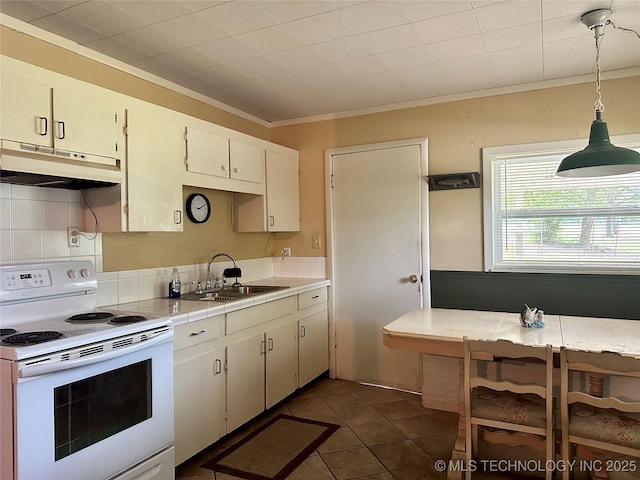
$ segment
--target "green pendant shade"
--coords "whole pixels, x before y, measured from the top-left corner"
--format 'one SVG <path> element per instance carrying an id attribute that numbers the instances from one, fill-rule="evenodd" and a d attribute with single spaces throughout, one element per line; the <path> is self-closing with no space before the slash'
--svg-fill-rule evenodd
<path id="1" fill-rule="evenodd" d="M 629 149 L 614 146 L 610 141 L 606 123 L 601 118 L 601 112 L 596 110 L 596 117 L 591 126 L 588 146 L 582 150 L 572 154 L 563 159 L 557 171 L 557 176 L 578 178 L 583 177 L 596 177 L 631 173 L 640 170 L 640 153 Z"/>

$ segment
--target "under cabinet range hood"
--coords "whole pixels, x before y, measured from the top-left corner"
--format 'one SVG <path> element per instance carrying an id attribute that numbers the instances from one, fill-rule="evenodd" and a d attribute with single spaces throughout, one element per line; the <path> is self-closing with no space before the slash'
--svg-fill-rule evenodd
<path id="1" fill-rule="evenodd" d="M 17 172 L 2 169 L 0 172 L 0 183 L 7 183 L 30 186 L 70 189 L 71 190 L 79 190 L 112 186 L 117 183 L 64 177 L 31 173 Z"/>
<path id="2" fill-rule="evenodd" d="M 4 140 L 0 152 L 0 182 L 5 183 L 34 186 L 74 189 L 74 190 L 112 186 L 123 182 L 123 174 L 119 160 L 113 159 L 109 162 L 102 163 L 91 160 L 87 161 L 86 157 L 76 154 L 76 158 L 45 153 L 26 151 L 16 151 L 4 148 L 6 144 Z"/>
<path id="3" fill-rule="evenodd" d="M 1 55 L 0 77 L 0 166 L 2 181 L 30 185 L 57 186 L 65 188 L 84 188 L 97 182 L 98 186 L 119 184 L 124 181 L 124 163 L 120 159 L 124 152 L 122 147 L 125 141 L 123 129 L 124 111 L 122 107 L 110 103 L 101 98 L 101 91 L 90 90 L 82 83 L 67 84 L 61 79 L 52 80 L 46 70 L 36 69 L 30 70 L 29 66 Z"/>

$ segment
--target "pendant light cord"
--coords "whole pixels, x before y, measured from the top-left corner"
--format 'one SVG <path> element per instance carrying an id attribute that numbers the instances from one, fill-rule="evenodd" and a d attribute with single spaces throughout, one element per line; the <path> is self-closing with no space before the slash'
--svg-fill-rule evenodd
<path id="1" fill-rule="evenodd" d="M 601 79 L 600 56 L 601 42 L 604 35 L 604 30 L 609 24 L 615 29 L 634 34 L 640 39 L 640 33 L 632 29 L 619 26 L 609 19 L 605 23 L 604 25 L 598 25 L 594 27 L 595 35 L 596 57 L 595 61 L 596 65 L 596 98 L 594 103 L 594 107 L 597 116 L 604 111 L 605 107 L 602 101 L 601 94 Z"/>
<path id="2" fill-rule="evenodd" d="M 617 25 L 613 22 L 613 21 L 609 20 L 606 23 L 606 25 L 610 25 L 615 29 L 621 30 L 625 32 L 635 34 L 640 40 L 640 33 L 630 28 L 621 27 Z"/>
<path id="3" fill-rule="evenodd" d="M 594 102 L 594 108 L 596 112 L 596 116 L 603 112 L 605 108 L 601 98 L 601 79 L 600 56 L 600 51 L 601 41 L 603 34 L 598 26 L 593 30 L 595 30 L 595 37 L 596 57 L 595 61 L 596 65 L 596 98 Z"/>

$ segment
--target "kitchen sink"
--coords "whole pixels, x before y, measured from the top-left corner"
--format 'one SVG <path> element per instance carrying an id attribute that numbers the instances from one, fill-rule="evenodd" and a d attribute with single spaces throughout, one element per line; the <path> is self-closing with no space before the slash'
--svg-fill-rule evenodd
<path id="1" fill-rule="evenodd" d="M 253 295 L 257 294 L 266 293 L 279 290 L 289 288 L 288 286 L 276 286 L 254 285 L 243 285 L 239 286 L 222 288 L 222 292 L 227 292 L 236 294 L 247 295 Z"/>
<path id="2" fill-rule="evenodd" d="M 224 302 L 228 302 L 256 295 L 288 288 L 290 288 L 286 286 L 241 285 L 243 286 L 232 286 L 218 289 L 198 294 L 194 293 L 186 294 L 181 296 L 181 300 L 209 301 Z"/>

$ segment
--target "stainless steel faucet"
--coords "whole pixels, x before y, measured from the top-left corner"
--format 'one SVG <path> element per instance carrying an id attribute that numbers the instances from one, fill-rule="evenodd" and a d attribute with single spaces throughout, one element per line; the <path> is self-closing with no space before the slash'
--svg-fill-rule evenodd
<path id="1" fill-rule="evenodd" d="M 230 255 L 226 253 L 217 253 L 209 260 L 207 268 L 207 274 L 205 284 L 205 289 L 207 290 L 211 289 L 211 277 L 210 273 L 211 263 L 217 258 L 223 256 L 228 258 L 233 262 L 234 268 L 237 268 L 237 265 L 235 259 Z"/>

